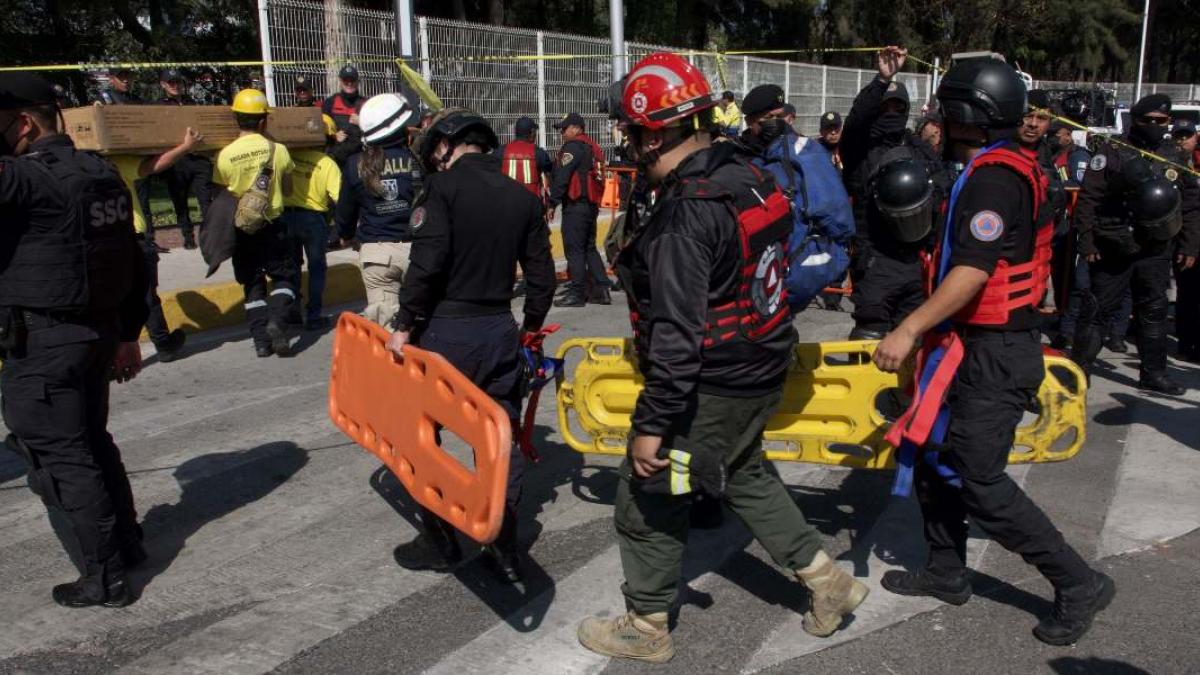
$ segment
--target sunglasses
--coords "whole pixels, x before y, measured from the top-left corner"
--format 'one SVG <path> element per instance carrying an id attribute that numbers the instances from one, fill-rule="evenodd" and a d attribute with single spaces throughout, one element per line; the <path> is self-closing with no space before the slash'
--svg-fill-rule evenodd
<path id="1" fill-rule="evenodd" d="M 1153 124 L 1163 126 L 1167 125 L 1171 119 L 1166 116 L 1143 116 L 1139 118 L 1139 122 L 1146 124 Z"/>

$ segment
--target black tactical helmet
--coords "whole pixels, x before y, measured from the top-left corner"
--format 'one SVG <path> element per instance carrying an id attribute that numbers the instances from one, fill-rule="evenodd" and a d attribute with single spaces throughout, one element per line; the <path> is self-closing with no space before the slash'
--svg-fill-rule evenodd
<path id="1" fill-rule="evenodd" d="M 892 227 L 892 235 L 901 243 L 914 243 L 924 238 L 932 230 L 934 205 L 934 188 L 925 163 L 915 159 L 904 159 L 889 163 L 880 169 L 874 180 L 874 193 L 876 206 Z"/>
<path id="2" fill-rule="evenodd" d="M 1165 178 L 1155 177 L 1140 183 L 1134 187 L 1128 202 L 1138 237 L 1151 242 L 1167 242 L 1174 238 L 1182 228 L 1181 195 L 1173 182 Z"/>
<path id="3" fill-rule="evenodd" d="M 419 133 L 413 145 L 419 162 L 426 173 L 437 172 L 437 163 L 432 156 L 441 138 L 446 137 L 452 145 L 470 130 L 475 129 L 481 132 L 486 136 L 488 147 L 484 148 L 485 152 L 498 147 L 499 143 L 494 131 L 486 120 L 472 110 L 461 107 L 447 107 L 437 112 L 428 126 Z"/>
<path id="4" fill-rule="evenodd" d="M 607 112 L 608 119 L 617 121 L 618 125 L 624 124 L 628 124 L 629 120 L 624 111 L 622 104 L 625 86 L 629 75 L 625 75 L 617 81 L 612 83 L 609 88 L 606 97 L 604 109 L 600 112 Z"/>
<path id="5" fill-rule="evenodd" d="M 991 129 L 1014 128 L 1020 124 L 1026 111 L 1026 88 L 1024 82 L 1013 68 L 1004 62 L 991 58 L 975 58 L 955 63 L 941 80 L 936 94 L 944 116 L 959 123 Z"/>

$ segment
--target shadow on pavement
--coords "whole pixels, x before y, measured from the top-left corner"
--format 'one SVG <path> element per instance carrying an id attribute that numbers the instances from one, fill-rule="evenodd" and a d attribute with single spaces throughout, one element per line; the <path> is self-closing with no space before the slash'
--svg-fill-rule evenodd
<path id="1" fill-rule="evenodd" d="M 526 466 L 522 497 L 518 507 L 520 544 L 523 581 L 515 585 L 499 581 L 480 556 L 476 556 L 457 566 L 452 573 L 459 582 L 515 630 L 528 633 L 539 627 L 555 597 L 555 581 L 528 551 L 541 534 L 543 527 L 537 519 L 545 504 L 555 501 L 558 495 L 557 488 L 571 483 L 583 466 L 582 455 L 567 448 L 548 441 L 550 430 L 539 425 L 535 430 L 534 441 L 542 458 L 540 463 Z M 386 467 L 382 466 L 371 475 L 370 485 L 394 510 L 416 530 L 421 531 L 419 506 L 395 476 Z M 459 541 L 467 555 L 479 549 L 479 544 L 459 533 Z M 396 544 L 404 543 L 398 536 Z"/>
<path id="2" fill-rule="evenodd" d="M 171 505 L 157 505 L 147 512 L 142 521 L 149 561 L 130 576 L 139 588 L 149 585 L 159 574 L 168 569 L 186 545 L 188 539 L 207 524 L 265 497 L 296 474 L 308 461 L 308 452 L 291 442 L 281 441 L 263 444 L 247 450 L 225 453 L 213 453 L 188 460 L 175 468 L 174 474 L 182 489 L 179 501 Z"/>
<path id="3" fill-rule="evenodd" d="M 1179 444 L 1196 449 L 1200 449 L 1196 442 L 1197 434 L 1194 426 L 1195 422 L 1194 415 L 1189 415 L 1187 410 L 1161 403 L 1156 399 L 1173 401 L 1196 407 L 1195 402 L 1182 399 L 1162 396 L 1140 395 L 1118 392 L 1110 395 L 1120 406 L 1105 409 L 1095 415 L 1094 420 L 1097 424 L 1116 426 L 1126 426 L 1137 421 L 1172 439 Z"/>
<path id="4" fill-rule="evenodd" d="M 1059 657 L 1048 661 L 1047 664 L 1056 675 L 1150 675 L 1149 671 L 1121 661 L 1092 657 L 1081 658 L 1075 657 Z"/>

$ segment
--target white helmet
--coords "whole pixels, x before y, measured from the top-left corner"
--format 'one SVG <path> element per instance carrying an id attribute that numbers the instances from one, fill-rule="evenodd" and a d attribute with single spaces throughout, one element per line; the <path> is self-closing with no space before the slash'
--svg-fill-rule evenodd
<path id="1" fill-rule="evenodd" d="M 359 118 L 363 143 L 369 145 L 378 145 L 389 139 L 406 128 L 415 117 L 415 111 L 405 98 L 395 93 L 386 93 L 371 97 L 363 105 L 359 113 Z"/>

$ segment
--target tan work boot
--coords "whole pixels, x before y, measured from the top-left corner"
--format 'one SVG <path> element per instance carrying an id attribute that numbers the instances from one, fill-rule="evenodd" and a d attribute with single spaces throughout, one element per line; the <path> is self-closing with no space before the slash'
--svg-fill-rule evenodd
<path id="1" fill-rule="evenodd" d="M 668 616 L 665 611 L 640 616 L 631 610 L 615 618 L 590 617 L 583 620 L 578 627 L 578 639 L 583 646 L 602 655 L 640 660 L 656 663 L 668 662 L 675 654 L 668 626 Z"/>
<path id="2" fill-rule="evenodd" d="M 844 616 L 854 611 L 868 595 L 870 589 L 835 565 L 825 551 L 819 551 L 809 566 L 795 571 L 796 576 L 809 590 L 811 595 L 810 608 L 803 616 L 802 626 L 805 631 L 817 637 L 828 637 L 838 629 Z"/>

